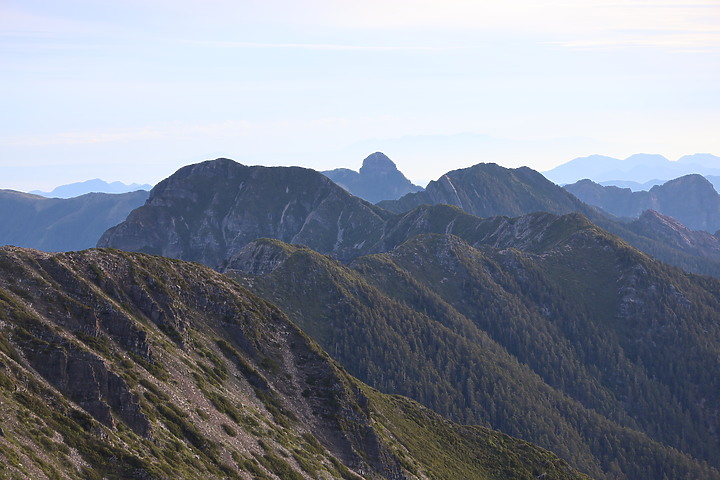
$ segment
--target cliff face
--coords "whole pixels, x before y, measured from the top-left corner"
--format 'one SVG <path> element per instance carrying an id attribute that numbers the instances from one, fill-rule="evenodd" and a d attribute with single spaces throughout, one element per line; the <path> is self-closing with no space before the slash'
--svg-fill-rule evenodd
<path id="1" fill-rule="evenodd" d="M 349 376 L 277 309 L 227 278 L 203 266 L 164 258 L 106 250 L 54 255 L 6 246 L 0 250 L 0 437 L 0 474 L 9 478 L 209 479 L 232 478 L 341 478 L 345 479 L 496 478 L 527 478 L 545 473 L 559 479 L 584 479 L 549 452 L 487 429 L 457 426 L 406 399 L 384 396 Z"/>
<path id="2" fill-rule="evenodd" d="M 297 167 L 282 168 L 247 167 L 226 159 L 219 159 L 183 168 L 154 188 L 146 205 L 132 212 L 125 222 L 107 231 L 98 242 L 99 247 L 114 247 L 195 261 L 215 267 L 255 238 L 270 237 L 293 243 L 306 244 L 323 253 L 332 253 L 340 258 L 351 258 L 381 235 L 383 222 L 388 213 L 351 195 L 322 175 L 314 171 Z"/>

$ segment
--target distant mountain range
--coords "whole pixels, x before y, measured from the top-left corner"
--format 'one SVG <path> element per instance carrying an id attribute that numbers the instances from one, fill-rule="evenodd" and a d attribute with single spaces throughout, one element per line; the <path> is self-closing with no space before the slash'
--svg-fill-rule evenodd
<path id="1" fill-rule="evenodd" d="M 0 190 L 0 245 L 12 245 L 37 249 L 50 252 L 80 250 L 94 247 L 104 231 L 124 220 L 131 211 L 144 204 L 149 192 L 143 190 L 121 194 L 91 193 L 67 199 L 50 198 L 9 190 Z"/>
<path id="2" fill-rule="evenodd" d="M 517 437 L 555 452 L 570 465 L 599 480 L 720 479 L 720 279 L 689 273 L 660 261 L 720 277 L 720 242 L 713 234 L 690 230 L 672 217 L 647 209 L 637 219 L 619 218 L 586 203 L 529 168 L 508 169 L 487 163 L 448 172 L 421 191 L 373 204 L 349 193 L 321 173 L 298 167 L 248 167 L 224 158 L 184 167 L 154 187 L 145 203 L 103 234 L 96 250 L 56 255 L 7 247 L 0 251 L 0 402 L 12 406 L 14 422 L 0 430 L 0 456 L 22 459 L 11 464 L 11 475 L 29 477 L 51 458 L 61 463 L 63 476 L 103 477 L 172 478 L 385 478 L 389 480 L 473 478 L 583 478 L 563 462 Z M 3 440 L 30 431 L 26 451 Z M 401 397 L 383 395 L 373 388 L 410 397 L 446 418 Z M 486 427 L 459 427 L 450 420 Z M 104 453 L 92 457 L 91 442 Z"/>
<path id="3" fill-rule="evenodd" d="M 59 186 L 49 192 L 37 191 L 31 191 L 29 193 L 50 198 L 70 198 L 75 197 L 89 193 L 111 193 L 116 194 L 133 192 L 139 190 L 144 190 L 148 191 L 153 187 L 148 184 L 141 184 L 133 183 L 128 185 L 117 181 L 109 183 L 100 179 L 95 179 Z"/>
<path id="4" fill-rule="evenodd" d="M 131 213 L 126 221 L 108 230 L 97 245 L 158 254 L 202 263 L 219 269 L 248 243 L 257 238 L 268 237 L 296 244 L 304 244 L 323 254 L 329 254 L 344 261 L 363 255 L 388 251 L 414 235 L 424 233 L 454 233 L 463 228 L 473 228 L 490 243 L 498 223 L 492 218 L 501 215 L 514 217 L 535 212 L 548 212 L 556 214 L 581 213 L 598 225 L 623 238 L 636 247 L 662 260 L 690 271 L 720 276 L 720 257 L 706 257 L 707 248 L 693 250 L 695 244 L 691 242 L 682 250 L 664 243 L 646 228 L 639 230 L 585 203 L 529 168 L 508 169 L 492 164 L 482 164 L 448 173 L 419 193 L 410 193 L 398 200 L 380 202 L 377 207 L 351 195 L 318 172 L 297 167 L 247 167 L 228 159 L 219 159 L 182 168 L 153 189 L 146 204 Z M 447 204 L 459 207 L 470 214 L 463 221 L 453 220 L 454 216 L 436 215 L 417 207 L 426 204 L 436 205 Z"/>
<path id="5" fill-rule="evenodd" d="M 568 191 L 586 203 L 597 206 L 616 216 L 637 218 L 645 210 L 655 210 L 663 214 L 674 218 L 692 230 L 702 230 L 714 233 L 720 229 L 720 196 L 710 182 L 700 175 L 695 174 L 681 177 L 653 187 L 648 191 L 633 192 L 629 189 L 610 186 L 603 186 L 586 179 L 563 187 Z"/>
<path id="6" fill-rule="evenodd" d="M 656 181 L 661 182 L 691 174 L 699 174 L 705 176 L 720 176 L 720 157 L 705 153 L 682 156 L 678 161 L 671 161 L 661 155 L 653 154 L 635 154 L 623 160 L 611 157 L 599 155 L 577 158 L 543 173 L 549 180 L 561 185 L 573 183 L 583 179 L 590 179 L 597 183 L 634 182 L 642 184 Z"/>
<path id="7" fill-rule="evenodd" d="M 421 191 L 422 187 L 412 184 L 397 168 L 394 162 L 381 152 L 376 152 L 365 158 L 359 172 L 343 168 L 320 172 L 351 193 L 372 203 L 376 203 L 382 200 L 394 200 L 408 193 Z"/>

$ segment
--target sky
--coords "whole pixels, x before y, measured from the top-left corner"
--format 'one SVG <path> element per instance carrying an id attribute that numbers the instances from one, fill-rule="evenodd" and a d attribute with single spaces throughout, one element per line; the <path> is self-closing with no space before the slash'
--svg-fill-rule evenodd
<path id="1" fill-rule="evenodd" d="M 387 154 L 410 179 L 423 184 L 449 170 L 492 161 L 506 167 L 529 166 L 542 172 L 577 157 L 598 154 L 624 158 L 636 153 L 659 153 L 673 160 L 697 152 L 720 154 L 720 1 L 576 0 L 572 1 L 492 0 L 300 0 L 62 0 L 0 0 L 0 188 L 28 191 L 94 178 L 154 184 L 184 165 L 224 156 L 249 165 L 299 165 L 321 170 L 343 167 L 357 170 L 366 156 L 378 150 Z"/>

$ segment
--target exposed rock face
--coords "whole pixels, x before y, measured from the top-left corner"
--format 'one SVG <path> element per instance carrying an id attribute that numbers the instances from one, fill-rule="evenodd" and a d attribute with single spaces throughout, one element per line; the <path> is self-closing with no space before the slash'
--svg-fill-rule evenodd
<path id="1" fill-rule="evenodd" d="M 3 227 L 0 231 L 0 245 L 12 245 L 48 251 L 65 251 L 80 250 L 94 247 L 102 234 L 109 228 L 123 221 L 132 210 L 142 205 L 148 197 L 148 191 L 139 191 L 122 194 L 113 194 L 93 193 L 67 199 L 49 198 L 8 190 L 0 190 L 0 223 Z"/>
<path id="2" fill-rule="evenodd" d="M 149 431 L 149 421 L 141 411 L 139 397 L 130 390 L 126 382 L 119 376 L 111 371 L 109 365 L 100 357 L 94 353 L 82 350 L 59 337 L 46 336 L 49 347 L 33 349 L 29 346 L 26 351 L 31 365 L 51 383 L 101 423 L 110 427 L 116 427 L 116 422 L 111 412 L 115 412 L 137 435 L 146 436 Z"/>
<path id="3" fill-rule="evenodd" d="M 408 193 L 422 191 L 421 187 L 413 184 L 398 170 L 394 162 L 381 152 L 376 152 L 367 157 L 363 162 L 362 166 L 358 172 L 343 168 L 320 172 L 354 195 L 373 203 L 385 200 L 392 200 L 397 199 Z"/>
<path id="4" fill-rule="evenodd" d="M 112 247 L 157 254 L 194 261 L 217 267 L 251 241 L 263 237 L 277 238 L 290 243 L 305 244 L 322 253 L 331 253 L 340 258 L 349 258 L 381 236 L 384 221 L 388 213 L 351 195 L 317 172 L 297 167 L 247 167 L 227 159 L 218 159 L 183 168 L 153 188 L 146 205 L 132 212 L 125 222 L 107 231 L 97 244 L 101 247 Z"/>
<path id="5" fill-rule="evenodd" d="M 564 188 L 583 201 L 601 208 L 614 215 L 624 217 L 639 217 L 643 211 L 652 209 L 664 215 L 672 217 L 692 230 L 702 230 L 713 233 L 720 229 L 720 197 L 710 182 L 700 175 L 687 175 L 653 187 L 649 191 L 633 192 L 629 189 L 623 189 L 615 187 L 605 187 L 588 180 L 583 180 L 571 185 L 566 185 Z"/>
<path id="6" fill-rule="evenodd" d="M 472 478 L 505 479 L 509 471 L 514 478 L 527 478 L 539 470 L 561 480 L 587 479 L 544 450 L 485 428 L 458 426 L 406 399 L 385 396 L 349 376 L 279 311 L 224 276 L 202 266 L 159 257 L 108 250 L 54 255 L 11 247 L 0 248 L 0 416 L 0 473 L 11 478 L 223 479 L 228 478 L 359 478 L 395 480 L 435 478 L 461 479 Z"/>

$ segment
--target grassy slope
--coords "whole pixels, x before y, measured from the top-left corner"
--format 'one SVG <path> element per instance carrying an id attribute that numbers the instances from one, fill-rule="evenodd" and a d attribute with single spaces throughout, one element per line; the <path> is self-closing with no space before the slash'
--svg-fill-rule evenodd
<path id="1" fill-rule="evenodd" d="M 379 394 L 348 375 L 276 309 L 224 277 L 199 265 L 144 255 L 109 251 L 89 251 L 76 254 L 50 255 L 18 249 L 1 249 L 0 254 L 0 416 L 0 473 L 5 478 L 343 478 L 405 478 L 480 479 L 529 478 L 536 472 L 560 479 L 583 479 L 554 455 L 521 441 L 478 427 L 461 427 L 408 400 Z M 97 406 L 72 387 L 69 377 L 51 375 L 56 365 L 76 366 L 74 378 L 85 381 L 84 388 L 100 387 L 98 397 L 109 406 L 110 417 L 88 414 L 80 405 Z M 137 407 L 146 425 L 128 413 Z M 93 375 L 83 375 L 81 366 L 93 369 Z M 106 385 L 97 379 L 118 377 Z M 50 358 L 65 359 L 67 363 L 47 362 Z"/>

